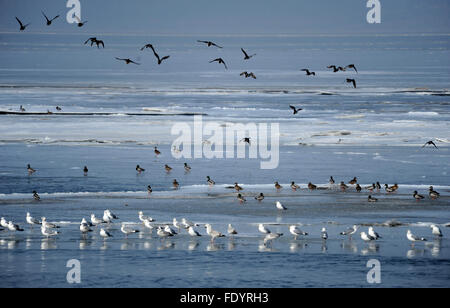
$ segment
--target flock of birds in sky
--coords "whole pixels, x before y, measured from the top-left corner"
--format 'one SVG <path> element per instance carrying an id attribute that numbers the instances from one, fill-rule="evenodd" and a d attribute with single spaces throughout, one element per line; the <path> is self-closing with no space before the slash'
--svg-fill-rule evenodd
<path id="1" fill-rule="evenodd" d="M 163 61 L 170 59 L 170 55 L 160 57 L 152 44 L 147 44 L 139 50 L 151 49 L 158 62 L 158 65 L 162 65 Z M 347 71 L 349 69 L 353 69 L 356 73 L 358 72 L 355 64 L 350 64 L 346 66 L 339 66 L 333 65 L 327 66 L 328 69 L 332 69 L 334 73 Z M 105 48 L 105 44 L 103 40 L 100 40 L 95 37 L 91 37 L 85 41 L 84 45 L 90 43 L 91 48 L 95 43 L 98 48 Z M 211 41 L 203 40 L 197 40 L 198 43 L 204 44 L 208 47 L 214 47 L 222 49 L 223 47 Z M 116 60 L 121 61 L 128 65 L 128 64 L 141 65 L 141 64 L 129 58 L 123 58 L 115 57 Z M 212 63 L 216 62 L 222 65 L 228 70 L 228 66 L 223 58 L 216 58 L 208 62 Z M 53 21 L 60 17 L 60 14 L 50 19 L 49 19 L 43 11 L 42 13 L 45 18 L 47 27 L 51 25 Z M 246 78 L 250 78 L 257 79 L 256 75 L 252 72 L 243 71 L 240 75 Z M 20 26 L 20 31 L 25 31 L 30 24 L 31 23 L 25 24 L 17 17 L 15 17 Z M 255 54 L 249 55 L 242 47 L 241 50 L 244 56 L 244 60 L 249 60 L 257 55 Z M 316 72 L 309 71 L 310 69 L 305 68 L 300 70 L 306 72 L 306 76 L 316 76 Z M 346 82 L 352 84 L 355 89 L 357 87 L 356 80 L 352 78 L 346 78 Z M 76 15 L 77 22 L 78 27 L 82 27 L 88 22 L 86 21 L 82 22 Z"/>

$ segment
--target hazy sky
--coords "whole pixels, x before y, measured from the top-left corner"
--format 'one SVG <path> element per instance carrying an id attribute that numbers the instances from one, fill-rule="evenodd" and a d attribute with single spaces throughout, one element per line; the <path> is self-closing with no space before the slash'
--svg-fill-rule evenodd
<path id="1" fill-rule="evenodd" d="M 113 33 L 186 34 L 257 34 L 364 33 L 450 33 L 450 0 L 380 0 L 382 7 L 382 23 L 378 25 L 368 24 L 366 20 L 367 11 L 365 0 L 188 0 L 81 0 L 82 18 L 89 21 L 82 30 L 65 22 L 65 16 L 69 10 L 66 6 L 67 0 L 0 0 L 0 32 L 18 31 L 18 25 L 13 16 L 17 16 L 25 22 L 32 22 L 28 31 L 33 32 L 48 31 L 40 11 L 43 10 L 49 15 L 61 14 L 61 19 L 51 27 L 52 31 L 73 32 L 86 32 L 99 31 Z"/>

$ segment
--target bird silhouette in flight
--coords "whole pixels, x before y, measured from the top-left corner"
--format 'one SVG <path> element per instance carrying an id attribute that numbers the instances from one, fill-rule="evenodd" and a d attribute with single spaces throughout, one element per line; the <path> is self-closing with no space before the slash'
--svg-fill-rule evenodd
<path id="1" fill-rule="evenodd" d="M 301 71 L 307 72 L 306 73 L 306 75 L 309 76 L 311 75 L 314 76 L 316 75 L 315 72 L 310 72 L 309 69 L 302 69 Z"/>
<path id="2" fill-rule="evenodd" d="M 93 45 L 97 40 L 97 38 L 96 37 L 92 37 L 90 38 L 87 40 L 86 40 L 84 44 L 86 45 L 88 42 L 91 42 L 91 46 L 93 46 Z"/>
<path id="3" fill-rule="evenodd" d="M 60 15 L 58 15 L 51 19 L 48 18 L 43 11 L 41 11 L 46 20 L 47 27 L 48 26 L 50 26 L 54 20 L 60 17 Z"/>
<path id="4" fill-rule="evenodd" d="M 431 145 L 435 147 L 437 149 L 438 148 L 434 142 L 433 141 L 429 141 L 425 143 L 422 147 L 423 148 L 427 146 L 427 145 Z"/>
<path id="5" fill-rule="evenodd" d="M 158 65 L 162 65 L 160 64 L 165 60 L 169 59 L 170 58 L 169 54 L 168 56 L 165 56 L 161 58 L 160 57 L 157 52 L 156 52 L 154 48 L 152 48 L 154 54 L 158 61 Z"/>
<path id="6" fill-rule="evenodd" d="M 140 63 L 137 63 L 133 61 L 132 60 L 127 58 L 125 59 L 120 58 L 116 57 L 114 58 L 120 61 L 123 61 L 127 64 L 131 64 L 131 63 L 133 64 L 140 65 Z"/>
<path id="7" fill-rule="evenodd" d="M 20 31 L 23 31 L 31 24 L 29 23 L 25 25 L 20 21 L 18 17 L 15 17 L 18 22 L 20 25 Z"/>
<path id="8" fill-rule="evenodd" d="M 358 87 L 356 86 L 356 82 L 355 79 L 351 79 L 347 78 L 346 81 L 348 83 L 352 83 L 354 88 Z"/>
<path id="9" fill-rule="evenodd" d="M 196 41 L 202 43 L 207 44 L 208 47 L 214 46 L 218 48 L 224 48 L 210 41 L 206 41 L 198 40 Z"/>
<path id="10" fill-rule="evenodd" d="M 241 50 L 244 54 L 244 60 L 248 60 L 255 56 L 256 56 L 256 54 L 250 55 L 249 56 L 243 48 L 241 48 Z"/>
<path id="11" fill-rule="evenodd" d="M 142 52 L 144 49 L 151 48 L 154 52 L 154 48 L 152 44 L 147 44 L 140 49 Z"/>
<path id="12" fill-rule="evenodd" d="M 249 78 L 250 77 L 254 79 L 257 79 L 253 72 L 247 73 L 249 72 L 245 71 L 241 73 L 240 76 L 245 76 L 245 78 Z"/>
<path id="13" fill-rule="evenodd" d="M 356 66 L 354 64 L 350 64 L 346 66 L 345 69 L 345 70 L 348 69 L 354 69 L 357 74 L 358 72 Z"/>
<path id="14" fill-rule="evenodd" d="M 346 71 L 346 69 L 340 66 L 338 67 L 335 66 L 337 65 L 329 65 L 331 66 L 327 66 L 327 68 L 332 69 L 333 69 L 333 73 L 334 71 L 335 73 L 341 71 Z"/>
<path id="15" fill-rule="evenodd" d="M 224 65 L 226 69 L 228 69 L 226 64 L 222 58 L 219 58 L 215 59 L 209 62 L 209 63 L 218 62 L 219 64 L 223 64 Z"/>
<path id="16" fill-rule="evenodd" d="M 82 27 L 89 21 L 81 21 L 81 19 L 77 16 L 76 15 L 74 16 L 78 23 L 77 24 L 78 27 Z"/>
<path id="17" fill-rule="evenodd" d="M 289 106 L 293 111 L 294 116 L 296 114 L 300 111 L 304 109 L 300 108 L 297 108 L 294 106 L 291 105 Z"/>
<path id="18" fill-rule="evenodd" d="M 100 47 L 101 44 L 103 48 L 105 48 L 104 41 L 100 40 L 97 40 L 97 38 L 93 37 L 85 41 L 85 45 L 89 42 L 91 42 L 91 46 L 93 46 L 94 42 L 97 46 L 97 48 L 101 48 Z"/>

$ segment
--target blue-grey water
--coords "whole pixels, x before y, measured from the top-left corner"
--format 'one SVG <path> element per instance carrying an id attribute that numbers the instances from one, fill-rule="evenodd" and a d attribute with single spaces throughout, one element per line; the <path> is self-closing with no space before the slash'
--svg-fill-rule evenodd
<path id="1" fill-rule="evenodd" d="M 81 287 L 450 287 L 450 246 L 448 226 L 450 221 L 449 142 L 450 41 L 448 35 L 340 36 L 224 36 L 208 38 L 226 47 L 222 50 L 208 48 L 197 43 L 197 36 L 158 36 L 154 37 L 106 35 L 104 51 L 82 44 L 87 38 L 82 35 L 20 33 L 1 33 L 0 38 L 0 111 L 18 112 L 21 104 L 26 110 L 25 114 L 0 115 L 0 216 L 23 226 L 24 232 L 0 232 L 0 287 L 73 287 L 66 281 L 67 260 L 78 259 L 81 263 Z M 177 136 L 171 134 L 172 127 L 180 122 L 192 126 L 194 118 L 185 113 L 202 114 L 204 123 L 271 123 L 280 123 L 279 166 L 274 169 L 260 169 L 260 159 L 176 159 L 171 155 L 172 143 Z M 162 240 L 139 223 L 138 211 L 154 217 L 155 225 L 171 223 L 173 218 L 185 218 L 201 225 L 195 229 L 204 236 L 192 239 L 184 229 L 176 236 Z M 81 218 L 102 217 L 104 209 L 111 209 L 120 219 L 107 227 L 114 237 L 104 241 L 99 235 L 99 226 L 85 238 L 78 229 Z M 30 228 L 25 221 L 27 211 L 37 218 L 44 217 L 61 226 L 59 237 L 48 239 L 41 235 L 39 227 Z M 338 234 L 355 224 L 364 232 L 372 224 L 383 239 L 365 244 L 357 233 L 351 239 Z M 239 235 L 211 240 L 203 228 L 207 222 L 224 234 L 230 222 L 237 228 Z M 381 284 L 368 284 L 366 277 L 370 258 L 381 262 Z M 352 185 L 345 193 L 327 182 L 332 174 L 337 183 L 357 177 L 364 191 L 357 193 Z M 266 246 L 257 227 L 259 223 L 285 235 Z M 138 50 L 147 42 L 153 42 L 161 55 L 170 54 L 171 58 L 158 67 L 151 52 Z M 364 187 L 377 181 L 401 186 L 397 192 L 388 194 L 385 190 L 370 192 Z M 345 65 L 355 63 L 359 71 L 333 73 L 325 67 L 330 64 Z M 239 204 L 234 191 L 226 188 L 236 182 L 241 183 L 247 203 Z M 310 235 L 295 240 L 287 228 L 295 223 Z M 140 233 L 127 238 L 119 231 L 122 223 L 140 229 Z M 407 229 L 429 241 L 412 245 L 406 238 Z M 143 64 L 135 67 L 118 62 L 113 57 L 130 57 Z M 430 224 L 437 224 L 445 235 L 439 239 L 431 234 Z M 221 56 L 228 62 L 229 70 L 208 60 Z M 257 55 L 249 61 L 243 61 L 241 47 Z M 317 77 L 307 77 L 299 70 L 305 66 L 317 72 Z M 244 79 L 238 75 L 244 70 L 254 72 L 258 79 Z M 441 197 L 432 201 L 427 194 L 431 184 Z M 309 181 L 327 189 L 310 191 L 305 187 Z M 345 78 L 357 78 L 357 90 L 345 83 Z M 304 108 L 297 116 L 292 115 L 289 104 Z M 411 196 L 415 189 L 426 197 L 418 202 Z M 324 242 L 320 236 L 322 227 L 326 227 L 330 238 Z M 25 168 L 29 162 L 38 171 L 30 176 Z M 214 188 L 206 184 L 208 174 L 217 182 Z M 294 192 L 288 187 L 292 180 L 302 188 Z M 253 198 L 262 191 L 267 197 L 260 203 Z M 39 191 L 41 202 L 33 201 L 32 190 Z M 134 170 L 137 163 L 147 169 L 141 175 Z M 288 208 L 282 212 L 275 208 L 276 200 Z M 376 203 L 367 203 L 369 193 L 380 200 Z M 421 146 L 433 139 L 439 148 Z M 182 185 L 179 190 L 172 190 L 173 178 Z M 163 155 L 155 158 L 153 146 L 158 146 Z M 399 227 L 388 227 L 386 221 L 398 221 Z M 185 161 L 193 168 L 188 174 L 182 166 Z M 273 187 L 276 180 L 284 187 L 279 192 Z M 174 168 L 169 174 L 164 169 L 164 163 Z M 89 166 L 89 175 L 83 176 L 84 165 Z M 152 185 L 153 193 L 148 196 L 147 185 Z M 109 115 L 91 115 L 100 111 Z"/>

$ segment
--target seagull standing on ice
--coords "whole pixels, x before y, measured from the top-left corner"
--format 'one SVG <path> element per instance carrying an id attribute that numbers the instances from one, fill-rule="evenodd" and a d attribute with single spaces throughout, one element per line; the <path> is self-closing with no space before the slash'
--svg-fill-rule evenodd
<path id="1" fill-rule="evenodd" d="M 270 230 L 266 228 L 263 224 L 259 224 L 258 228 L 259 232 L 263 233 L 264 234 L 270 234 L 271 232 Z"/>
<path id="2" fill-rule="evenodd" d="M 321 233 L 321 237 L 323 240 L 327 240 L 328 238 L 328 234 L 326 228 L 322 228 Z"/>
<path id="3" fill-rule="evenodd" d="M 84 235 L 86 235 L 88 233 L 93 231 L 94 230 L 90 229 L 89 225 L 86 223 L 81 223 L 79 228 L 81 233 Z"/>
<path id="4" fill-rule="evenodd" d="M 145 227 L 151 231 L 153 231 L 154 227 L 149 220 L 144 220 L 143 222 Z"/>
<path id="5" fill-rule="evenodd" d="M 307 236 L 309 234 L 301 230 L 296 226 L 295 225 L 291 225 L 289 228 L 290 233 L 293 235 L 294 235 L 294 239 L 297 240 L 298 236 L 303 235 L 303 236 Z"/>
<path id="6" fill-rule="evenodd" d="M 413 242 L 422 241 L 428 241 L 424 238 L 418 237 L 413 234 L 412 233 L 409 229 L 407 232 L 407 239 L 412 242 L 415 243 Z"/>
<path id="7" fill-rule="evenodd" d="M 218 237 L 224 237 L 226 236 L 221 233 L 212 229 L 212 226 L 210 224 L 206 224 L 205 226 L 207 233 L 211 238 L 211 241 L 213 241 Z"/>
<path id="8" fill-rule="evenodd" d="M 155 221 L 154 220 L 153 218 L 149 216 L 145 216 L 141 210 L 138 214 L 139 214 L 139 219 L 142 223 L 143 222 L 146 220 L 150 221 L 151 222 Z"/>
<path id="9" fill-rule="evenodd" d="M 165 225 L 164 227 L 164 231 L 171 233 L 173 235 L 179 234 L 176 232 L 176 231 L 171 228 L 170 227 L 169 225 Z"/>
<path id="10" fill-rule="evenodd" d="M 228 228 L 227 231 L 229 235 L 234 235 L 238 234 L 238 233 L 234 227 L 230 224 L 228 224 Z"/>
<path id="11" fill-rule="evenodd" d="M 273 240 L 278 238 L 282 236 L 284 234 L 282 233 L 269 233 L 264 239 L 264 245 L 267 245 L 268 242 L 272 242 Z"/>
<path id="12" fill-rule="evenodd" d="M 42 225 L 41 228 L 41 233 L 48 238 L 51 237 L 56 236 L 60 233 L 58 231 L 47 228 L 45 225 Z"/>
<path id="13" fill-rule="evenodd" d="M 100 231 L 100 236 L 104 238 L 104 239 L 112 237 L 112 235 L 107 231 L 102 228 Z"/>
<path id="14" fill-rule="evenodd" d="M 201 234 L 195 230 L 194 229 L 191 225 L 188 229 L 188 234 L 193 237 L 197 237 L 201 236 Z"/>
<path id="15" fill-rule="evenodd" d="M 284 206 L 278 201 L 276 202 L 276 206 L 278 210 L 282 210 L 283 211 L 288 209 Z"/>
<path id="16" fill-rule="evenodd" d="M 360 233 L 361 237 L 362 240 L 367 242 L 375 240 L 375 238 L 369 235 L 364 232 L 362 232 Z"/>
<path id="17" fill-rule="evenodd" d="M 46 217 L 43 217 L 41 218 L 42 226 L 46 226 L 44 227 L 48 229 L 60 228 L 60 227 L 52 223 L 50 223 L 46 221 Z"/>
<path id="18" fill-rule="evenodd" d="M 173 236 L 174 235 L 162 229 L 163 228 L 159 226 L 157 229 L 157 235 L 162 238 Z"/>
<path id="19" fill-rule="evenodd" d="M 31 225 L 31 229 L 33 226 L 34 225 L 42 225 L 42 222 L 37 219 L 33 218 L 30 214 L 31 213 L 27 212 L 26 217 L 26 219 L 27 223 Z"/>
<path id="20" fill-rule="evenodd" d="M 16 224 L 15 224 L 11 221 L 9 221 L 8 224 L 8 229 L 11 231 L 15 231 L 13 232 L 17 231 L 22 232 L 25 230 L 21 228 L 20 227 L 20 226 Z"/>
<path id="21" fill-rule="evenodd" d="M 443 236 L 441 231 L 439 227 L 433 224 L 434 225 L 430 225 L 430 227 L 432 230 L 432 234 L 438 237 L 442 237 Z"/>
<path id="22" fill-rule="evenodd" d="M 95 214 L 91 214 L 91 222 L 93 225 L 97 225 L 101 224 L 106 223 L 103 219 L 96 218 Z"/>
<path id="23" fill-rule="evenodd" d="M 357 232 L 358 228 L 359 227 L 355 225 L 351 228 L 347 229 L 347 230 L 340 233 L 342 235 L 347 236 L 347 235 L 351 237 L 351 236 Z"/>
<path id="24" fill-rule="evenodd" d="M 139 233 L 141 231 L 129 228 L 126 228 L 126 227 L 123 223 L 121 227 L 121 232 L 125 234 L 128 239 L 128 235 L 135 233 Z"/>
<path id="25" fill-rule="evenodd" d="M 109 210 L 105 210 L 104 212 L 103 219 L 106 223 L 112 223 L 112 221 L 117 219 L 119 218 L 115 215 Z"/>
<path id="26" fill-rule="evenodd" d="M 373 227 L 372 226 L 368 228 L 368 235 L 372 237 L 376 240 L 380 239 L 382 237 L 376 232 L 375 232 Z"/>

